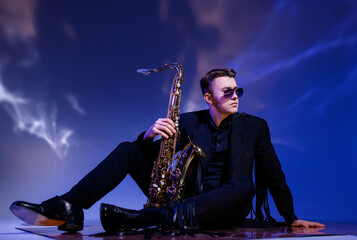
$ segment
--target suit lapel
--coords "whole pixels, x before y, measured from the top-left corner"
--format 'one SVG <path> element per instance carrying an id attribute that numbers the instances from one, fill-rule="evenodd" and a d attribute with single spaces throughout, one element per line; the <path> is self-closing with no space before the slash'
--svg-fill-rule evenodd
<path id="1" fill-rule="evenodd" d="M 238 164 L 243 150 L 246 144 L 247 140 L 247 133 L 246 124 L 243 118 L 240 118 L 238 114 L 233 114 L 232 121 L 231 132 L 229 149 L 230 170 L 229 172 L 230 178 Z"/>

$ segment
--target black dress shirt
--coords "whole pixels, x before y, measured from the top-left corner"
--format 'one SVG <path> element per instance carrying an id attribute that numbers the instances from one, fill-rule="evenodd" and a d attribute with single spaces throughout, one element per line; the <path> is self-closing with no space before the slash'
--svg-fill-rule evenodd
<path id="1" fill-rule="evenodd" d="M 202 179 L 203 188 L 203 192 L 207 192 L 217 188 L 221 185 L 228 180 L 228 168 L 229 140 L 231 125 L 231 115 L 221 122 L 220 126 L 218 128 L 212 120 L 210 121 L 211 143 L 211 151 L 212 157 L 207 167 L 204 171 Z"/>

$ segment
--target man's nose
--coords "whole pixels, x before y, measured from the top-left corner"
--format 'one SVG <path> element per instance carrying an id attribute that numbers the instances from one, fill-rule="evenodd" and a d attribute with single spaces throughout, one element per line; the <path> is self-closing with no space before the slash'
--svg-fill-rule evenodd
<path id="1" fill-rule="evenodd" d="M 240 98 L 238 96 L 238 93 L 235 91 L 234 90 L 231 98 L 232 99 Z"/>

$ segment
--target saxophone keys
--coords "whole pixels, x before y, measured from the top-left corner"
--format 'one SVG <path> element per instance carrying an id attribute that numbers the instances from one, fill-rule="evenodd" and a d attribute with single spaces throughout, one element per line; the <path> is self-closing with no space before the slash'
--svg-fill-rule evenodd
<path id="1" fill-rule="evenodd" d="M 161 186 L 165 186 L 166 185 L 166 181 L 167 180 L 164 179 L 160 180 L 160 184 Z"/>

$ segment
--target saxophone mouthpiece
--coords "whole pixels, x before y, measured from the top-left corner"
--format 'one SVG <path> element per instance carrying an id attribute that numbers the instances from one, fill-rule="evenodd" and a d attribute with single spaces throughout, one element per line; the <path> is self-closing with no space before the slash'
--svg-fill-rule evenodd
<path id="1" fill-rule="evenodd" d="M 153 71 L 150 69 L 137 69 L 137 72 L 143 74 L 147 76 L 148 75 Z"/>

